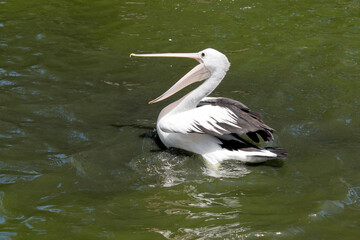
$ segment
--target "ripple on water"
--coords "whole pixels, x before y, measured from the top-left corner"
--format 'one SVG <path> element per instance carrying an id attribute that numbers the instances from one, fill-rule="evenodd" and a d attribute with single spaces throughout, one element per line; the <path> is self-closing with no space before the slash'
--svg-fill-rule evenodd
<path id="1" fill-rule="evenodd" d="M 139 182 L 140 185 L 145 185 L 149 187 L 162 186 L 167 187 L 171 187 L 182 183 L 186 181 L 190 181 L 194 179 L 197 171 L 202 167 L 198 165 L 194 167 L 197 169 L 189 169 L 188 165 L 194 165 L 190 162 L 196 160 L 192 157 L 176 154 L 171 151 L 160 151 L 151 154 L 147 156 L 132 159 L 129 163 L 129 167 L 140 175 Z"/>
<path id="2" fill-rule="evenodd" d="M 221 188 L 212 189 L 219 181 L 219 179 L 213 179 L 217 183 L 204 182 L 199 186 L 197 182 L 190 185 L 186 184 L 169 189 L 170 193 L 165 193 L 152 197 L 146 199 L 148 210 L 159 211 L 159 205 L 165 214 L 169 216 L 168 219 L 180 218 L 184 219 L 180 228 L 175 229 L 171 227 L 168 229 L 163 229 L 153 228 L 148 230 L 159 233 L 168 239 L 208 239 L 215 238 L 219 239 L 230 238 L 236 239 L 243 235 L 243 233 L 249 229 L 245 223 L 241 221 L 241 217 L 244 213 L 243 206 L 239 197 L 239 193 L 233 191 L 234 187 L 230 187 L 225 190 Z M 171 200 L 165 200 L 168 198 L 161 195 L 171 194 Z M 200 189 L 205 188 L 205 191 Z"/>
<path id="3" fill-rule="evenodd" d="M 240 178 L 250 173 L 250 171 L 248 167 L 236 161 L 231 161 L 223 163 L 217 170 L 205 165 L 201 157 L 196 155 L 185 155 L 182 151 L 171 149 L 170 150 L 158 151 L 152 153 L 146 156 L 132 159 L 129 164 L 129 167 L 141 175 L 141 183 L 151 187 L 159 186 L 170 187 L 186 182 L 195 182 L 199 183 L 211 181 L 208 177 L 219 178 Z"/>
<path id="4" fill-rule="evenodd" d="M 51 108 L 34 111 L 35 114 L 49 118 L 54 117 L 60 117 L 65 119 L 69 122 L 71 122 L 78 121 L 73 112 L 66 110 L 65 107 L 60 105 L 60 106 L 51 107 Z"/>
<path id="5" fill-rule="evenodd" d="M 249 230 L 249 228 L 245 227 L 240 223 L 231 223 L 229 224 L 219 225 L 215 225 L 203 227 L 193 228 L 180 228 L 177 232 L 173 232 L 169 230 L 163 230 L 155 228 L 149 230 L 159 233 L 167 239 L 212 239 L 212 238 L 219 239 L 242 239 L 245 232 Z"/>
<path id="6" fill-rule="evenodd" d="M 242 236 L 245 231 L 249 230 L 249 228 L 243 226 L 243 224 L 239 223 L 230 223 L 232 224 L 218 225 L 210 226 L 195 228 L 180 228 L 179 231 L 183 233 L 184 233 L 183 238 L 188 239 L 195 237 L 197 238 L 195 239 L 200 239 L 219 238 L 217 239 L 226 238 L 234 238 L 234 239 L 242 237 Z"/>
<path id="7" fill-rule="evenodd" d="M 36 225 L 41 225 L 42 222 L 46 222 L 46 219 L 42 217 L 38 217 L 32 216 L 23 221 L 22 224 L 23 224 L 29 229 L 33 231 L 35 231 L 40 233 L 44 233 L 47 232 L 43 229 L 40 229 L 36 228 Z"/>
<path id="8" fill-rule="evenodd" d="M 11 81 L 4 79 L 2 80 L 0 80 L 0 87 L 6 86 L 10 86 L 15 84 Z"/>
<path id="9" fill-rule="evenodd" d="M 291 135 L 296 136 L 309 136 L 318 132 L 318 129 L 310 122 L 307 123 L 295 124 L 290 125 L 288 128 L 288 133 L 289 131 Z"/>
<path id="10" fill-rule="evenodd" d="M 345 200 L 342 202 L 347 205 L 352 205 L 356 207 L 359 207 L 360 205 L 360 186 L 355 186 L 355 187 L 348 183 L 342 178 L 340 178 L 340 180 L 343 184 L 344 183 L 348 190 L 346 196 Z"/>
<path id="11" fill-rule="evenodd" d="M 69 157 L 67 155 L 63 154 L 52 154 L 54 155 L 49 155 L 49 159 L 52 160 L 51 165 L 57 166 L 59 167 L 64 165 L 65 164 L 70 162 L 71 161 Z"/>
<path id="12" fill-rule="evenodd" d="M 60 206 L 57 207 L 56 205 L 40 205 L 42 206 L 37 206 L 36 209 L 40 211 L 44 211 L 59 214 L 60 214 L 64 216 L 70 215 L 68 216 L 87 216 L 88 218 L 89 219 L 93 219 L 89 221 L 91 222 L 94 220 L 92 216 L 91 215 L 94 211 L 96 209 L 89 207 L 82 206 L 84 207 L 82 207 L 70 205 Z"/>
<path id="13" fill-rule="evenodd" d="M 344 199 L 336 200 L 327 200 L 319 201 L 319 211 L 309 214 L 309 219 L 313 221 L 320 221 L 324 219 L 325 218 L 334 218 L 335 216 L 344 212 L 347 206 L 352 206 L 358 208 L 360 204 L 360 186 L 356 187 L 351 186 L 351 185 L 344 180 L 345 179 L 340 178 L 340 182 L 344 183 L 346 188 L 348 190 Z"/>
<path id="14" fill-rule="evenodd" d="M 154 148 L 155 144 L 153 135 L 143 139 L 143 155 L 132 159 L 129 163 L 129 167 L 141 175 L 141 185 L 144 185 L 152 187 L 159 186 L 170 187 L 178 185 L 185 182 L 189 183 L 194 182 L 201 183 L 211 181 L 208 177 L 217 178 L 240 178 L 250 173 L 249 167 L 237 161 L 225 161 L 217 170 L 211 167 L 206 165 L 201 156 L 176 149 L 159 150 L 158 148 Z"/>
<path id="15" fill-rule="evenodd" d="M 315 221 L 319 221 L 327 217 L 331 217 L 336 214 L 342 213 L 344 210 L 344 204 L 339 201 L 330 200 L 320 201 L 320 209 L 318 212 L 310 214 L 309 216 L 310 220 Z"/>
<path id="16" fill-rule="evenodd" d="M 42 175 L 38 172 L 33 170 L 26 169 L 26 167 L 22 166 L 9 165 L 9 164 L 0 161 L 0 167 L 1 171 L 0 178 L 0 184 L 9 184 L 16 183 L 20 181 L 32 181 L 37 178 L 41 176 Z"/>
<path id="17" fill-rule="evenodd" d="M 240 162 L 235 160 L 231 160 L 223 162 L 218 169 L 214 169 L 210 167 L 204 169 L 204 173 L 208 176 L 210 176 L 216 178 L 240 178 L 245 176 L 251 172 L 247 166 Z"/>
<path id="18" fill-rule="evenodd" d="M 0 235 L 1 239 L 2 240 L 10 240 L 17 236 L 17 233 L 15 232 L 6 232 L 2 231 Z"/>

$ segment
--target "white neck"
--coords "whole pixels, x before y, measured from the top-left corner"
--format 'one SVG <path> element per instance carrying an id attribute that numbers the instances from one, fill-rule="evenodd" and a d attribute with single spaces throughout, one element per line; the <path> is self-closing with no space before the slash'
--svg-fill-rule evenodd
<path id="1" fill-rule="evenodd" d="M 214 71 L 208 79 L 203 82 L 200 86 L 189 93 L 182 98 L 177 101 L 179 101 L 177 105 L 171 110 L 171 113 L 176 113 L 186 111 L 195 108 L 203 98 L 209 95 L 220 83 L 225 76 L 226 72 L 227 71 Z"/>

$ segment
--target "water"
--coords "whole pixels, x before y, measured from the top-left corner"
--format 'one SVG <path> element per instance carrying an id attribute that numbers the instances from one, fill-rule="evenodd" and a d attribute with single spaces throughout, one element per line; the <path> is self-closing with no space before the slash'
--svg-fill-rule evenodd
<path id="1" fill-rule="evenodd" d="M 360 118 L 360 54 L 360 2 L 356 0 L 322 1 L 146 1 L 64 1 L 5 1 L 0 3 L 0 239 L 307 239 L 357 239 L 360 235 L 360 165 L 359 160 Z M 265 122 L 277 130 L 275 143 L 289 150 L 289 159 L 255 166 L 244 165 L 229 161 L 216 172 L 207 169 L 199 157 L 172 150 L 162 151 L 154 141 L 154 127 L 158 113 L 167 104 L 184 94 L 187 90 L 161 103 L 148 105 L 148 101 L 160 95 L 197 63 L 192 60 L 178 59 L 129 59 L 130 52 L 195 52 L 211 46 L 226 54 L 232 65 L 225 79 L 212 95 L 237 99 L 264 115 Z"/>

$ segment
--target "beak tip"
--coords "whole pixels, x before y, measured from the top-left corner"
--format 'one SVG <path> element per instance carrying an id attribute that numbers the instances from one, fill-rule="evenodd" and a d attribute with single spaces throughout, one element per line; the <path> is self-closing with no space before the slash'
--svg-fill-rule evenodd
<path id="1" fill-rule="evenodd" d="M 153 104 L 159 101 L 157 100 L 160 98 L 155 98 L 157 99 L 154 99 L 148 102 L 148 104 Z"/>
<path id="2" fill-rule="evenodd" d="M 134 56 L 136 54 L 132 53 L 129 55 L 130 58 Z"/>

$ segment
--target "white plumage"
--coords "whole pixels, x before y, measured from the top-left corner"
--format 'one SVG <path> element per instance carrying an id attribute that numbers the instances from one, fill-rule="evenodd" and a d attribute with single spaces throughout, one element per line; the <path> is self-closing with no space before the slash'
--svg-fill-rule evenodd
<path id="1" fill-rule="evenodd" d="M 131 54 L 131 56 L 144 57 L 183 57 L 192 58 L 196 60 L 200 63 L 182 78 L 161 96 L 150 102 L 153 103 L 163 100 L 192 83 L 205 80 L 201 85 L 180 99 L 166 107 L 160 112 L 157 123 L 157 131 L 160 138 L 166 147 L 172 147 L 182 149 L 202 155 L 206 162 L 213 166 L 218 166 L 223 160 L 234 159 L 244 162 L 257 163 L 276 158 L 286 158 L 287 153 L 284 149 L 276 147 L 261 148 L 242 138 L 241 135 L 246 135 L 255 142 L 259 142 L 259 136 L 266 141 L 274 140 L 272 134 L 273 130 L 262 121 L 262 115 L 252 111 L 243 104 L 237 101 L 225 98 L 217 98 L 207 97 L 218 85 L 225 76 L 230 66 L 229 62 L 225 55 L 213 49 L 208 48 L 198 53 L 162 54 Z"/>
<path id="2" fill-rule="evenodd" d="M 161 131 L 169 133 L 180 133 L 185 134 L 193 132 L 205 134 L 206 132 L 198 127 L 201 126 L 208 131 L 215 132 L 217 135 L 230 134 L 231 132 L 216 123 L 220 122 L 230 126 L 237 128 L 242 128 L 236 124 L 236 115 L 232 113 L 229 109 L 223 107 L 207 105 L 202 107 L 191 109 L 187 111 L 172 114 L 168 114 L 161 118 L 158 123 L 158 126 Z"/>

